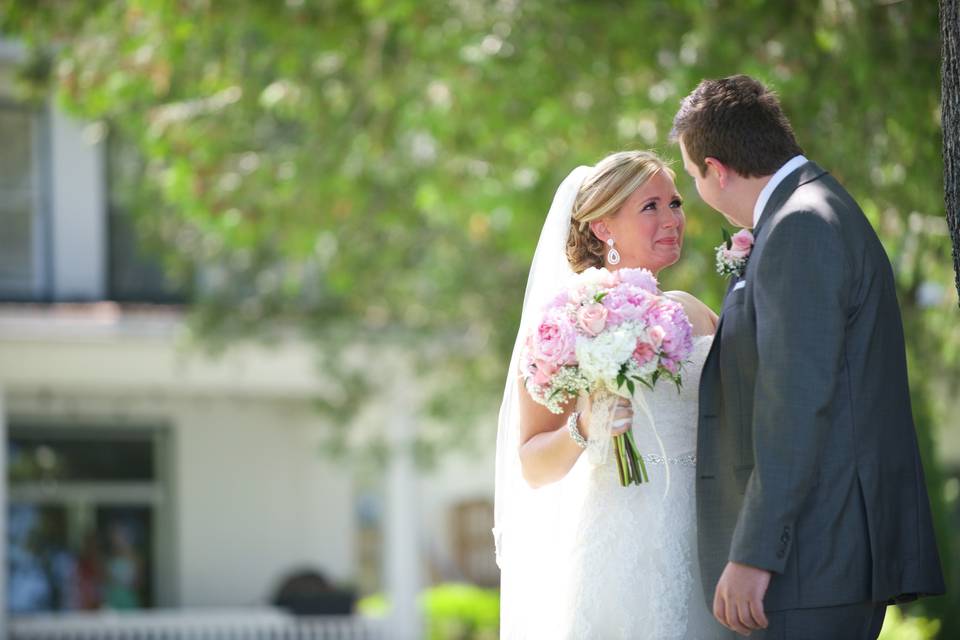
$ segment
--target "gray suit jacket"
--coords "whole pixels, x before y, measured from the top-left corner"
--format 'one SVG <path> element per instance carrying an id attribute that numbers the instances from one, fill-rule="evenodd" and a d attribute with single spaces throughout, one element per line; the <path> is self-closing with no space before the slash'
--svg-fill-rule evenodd
<path id="1" fill-rule="evenodd" d="M 853 198 L 828 174 L 811 161 L 792 173 L 774 191 L 754 231 L 755 242 L 744 276 L 727 289 L 716 337 L 701 377 L 698 438 L 697 491 L 699 550 L 705 596 L 711 607 L 714 590 L 728 559 L 774 572 L 764 603 L 767 611 L 830 606 L 867 601 L 892 602 L 945 592 L 909 399 L 903 330 L 890 263 L 874 231 Z"/>

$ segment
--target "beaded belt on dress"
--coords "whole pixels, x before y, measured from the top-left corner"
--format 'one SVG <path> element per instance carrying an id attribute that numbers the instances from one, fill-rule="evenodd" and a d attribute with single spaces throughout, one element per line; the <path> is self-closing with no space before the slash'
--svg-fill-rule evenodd
<path id="1" fill-rule="evenodd" d="M 644 454 L 643 456 L 644 460 L 653 464 L 672 464 L 686 466 L 696 466 L 696 455 L 688 455 L 664 458 L 663 456 L 655 454 Z"/>

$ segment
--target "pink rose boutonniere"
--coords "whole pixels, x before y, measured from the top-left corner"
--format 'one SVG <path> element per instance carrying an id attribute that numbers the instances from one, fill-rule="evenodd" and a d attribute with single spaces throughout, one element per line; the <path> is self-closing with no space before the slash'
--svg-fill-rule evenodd
<path id="1" fill-rule="evenodd" d="M 738 278 L 743 275 L 754 243 L 754 237 L 749 230 L 743 229 L 732 236 L 723 228 L 724 242 L 716 248 L 716 265 L 717 271 L 721 276 Z"/>

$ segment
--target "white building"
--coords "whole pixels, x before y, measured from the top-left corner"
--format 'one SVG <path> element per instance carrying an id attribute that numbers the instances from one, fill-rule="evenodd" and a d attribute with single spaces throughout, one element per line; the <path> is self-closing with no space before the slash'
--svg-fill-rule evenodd
<path id="1" fill-rule="evenodd" d="M 7 456 L 0 456 L 0 486 L 6 480 L 7 510 L 0 519 L 9 531 L 7 609 L 16 612 L 78 607 L 90 598 L 83 585 L 109 578 L 77 577 L 87 571 L 85 545 L 97 547 L 114 584 L 109 600 L 117 607 L 235 607 L 267 604 L 285 573 L 298 568 L 320 569 L 338 584 L 361 585 L 382 584 L 383 540 L 390 538 L 385 487 L 359 483 L 349 467 L 323 457 L 318 446 L 327 419 L 312 406 L 320 385 L 310 345 L 294 341 L 274 349 L 239 344 L 217 358 L 187 344 L 182 306 L 155 303 L 171 299 L 154 264 L 136 252 L 125 216 L 114 208 L 106 177 L 109 150 L 100 127 L 77 122 L 49 105 L 34 107 L 19 103 L 10 86 L 18 47 L 0 42 L 0 337 L 0 423 Z M 453 579 L 496 580 L 491 538 L 493 458 L 453 459 L 446 471 L 420 475 L 406 495 L 417 508 L 414 539 L 421 557 L 392 565 L 420 567 L 408 577 L 425 582 Z M 144 580 L 132 588 L 134 573 Z M 491 450 L 495 413 L 491 410 Z"/>

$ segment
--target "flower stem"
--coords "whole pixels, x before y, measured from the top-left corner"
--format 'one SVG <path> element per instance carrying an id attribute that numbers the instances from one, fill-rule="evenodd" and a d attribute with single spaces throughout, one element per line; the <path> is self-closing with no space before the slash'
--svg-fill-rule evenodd
<path id="1" fill-rule="evenodd" d="M 614 443 L 617 449 L 616 458 L 618 470 L 618 474 L 621 486 L 626 486 L 628 482 L 627 481 L 626 471 L 624 467 L 624 460 L 622 446 L 619 435 L 614 438 Z"/>
<path id="2" fill-rule="evenodd" d="M 639 454 L 639 450 L 634 439 L 632 431 L 628 431 L 626 434 L 636 454 L 636 458 L 639 468 L 639 472 L 640 482 L 637 483 L 649 482 L 647 471 L 643 459 L 642 455 Z"/>
<path id="3" fill-rule="evenodd" d="M 623 438 L 623 445 L 625 453 L 625 457 L 630 470 L 628 481 L 631 484 L 636 484 L 638 479 L 638 472 L 635 457 L 635 453 L 633 448 L 630 444 L 629 438 L 622 435 L 619 437 Z"/>

